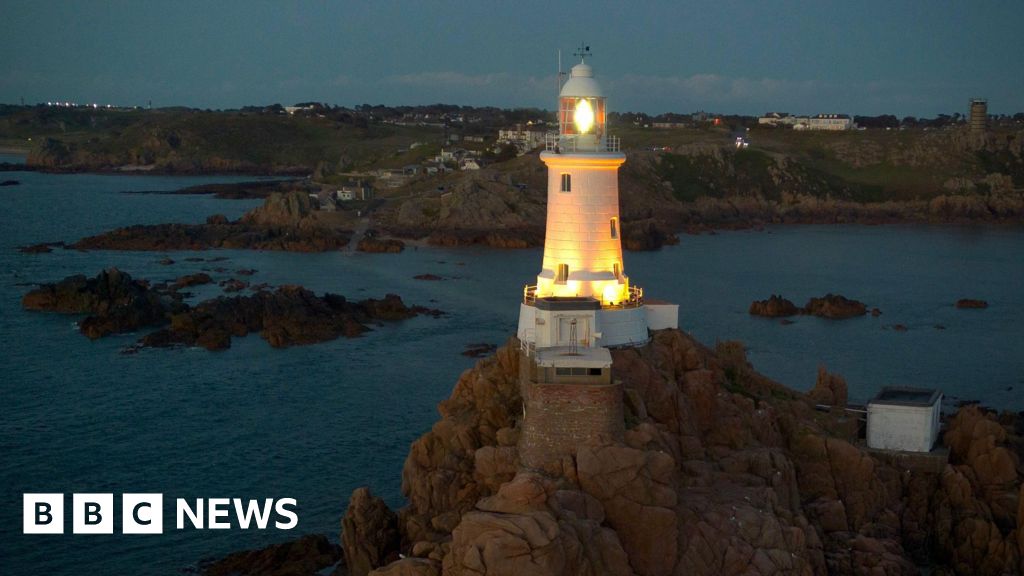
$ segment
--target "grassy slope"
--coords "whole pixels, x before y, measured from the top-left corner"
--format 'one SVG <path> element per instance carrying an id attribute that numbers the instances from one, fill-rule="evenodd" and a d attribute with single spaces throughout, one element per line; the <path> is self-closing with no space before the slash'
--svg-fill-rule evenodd
<path id="1" fill-rule="evenodd" d="M 394 159 L 398 149 L 408 149 L 410 143 L 440 141 L 441 135 L 438 129 L 374 124 L 363 127 L 322 118 L 213 112 L 178 109 L 123 111 L 45 108 L 27 109 L 0 109 L 0 142 L 27 143 L 30 137 L 37 152 L 44 146 L 47 138 L 58 140 L 52 148 L 67 152 L 68 163 L 98 164 L 172 164 L 180 167 L 236 164 L 267 170 L 284 167 L 300 167 L 312 171 L 321 161 L 336 170 L 367 166 L 386 162 L 400 165 L 418 160 L 421 153 L 410 159 Z"/>

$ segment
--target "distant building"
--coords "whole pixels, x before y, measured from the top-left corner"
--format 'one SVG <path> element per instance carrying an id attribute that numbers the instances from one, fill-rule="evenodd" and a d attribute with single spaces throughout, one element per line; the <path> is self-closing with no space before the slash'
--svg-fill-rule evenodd
<path id="1" fill-rule="evenodd" d="M 344 184 L 341 188 L 333 192 L 334 200 L 341 202 L 357 200 L 369 200 L 373 198 L 373 192 L 372 188 L 361 181 L 357 182 L 352 182 Z"/>
<path id="2" fill-rule="evenodd" d="M 758 124 L 762 126 L 793 126 L 797 121 L 797 117 L 788 113 L 780 112 L 769 112 L 758 118 Z"/>
<path id="3" fill-rule="evenodd" d="M 536 149 L 544 144 L 546 131 L 539 128 L 535 128 L 529 127 L 525 128 L 521 125 L 517 125 L 514 129 L 505 129 L 499 130 L 498 137 L 498 142 L 510 143 L 516 146 L 518 153 L 521 154 Z"/>
<path id="4" fill-rule="evenodd" d="M 807 124 L 807 129 L 812 130 L 831 130 L 835 131 L 850 130 L 854 127 L 852 118 L 848 115 L 844 114 L 819 114 L 809 118 Z"/>
<path id="5" fill-rule="evenodd" d="M 483 143 L 486 139 L 482 136 L 464 136 L 462 141 L 470 142 Z"/>
<path id="6" fill-rule="evenodd" d="M 984 133 L 987 127 L 987 99 L 973 98 L 970 100 L 969 113 L 969 128 L 971 133 Z"/>
<path id="7" fill-rule="evenodd" d="M 942 394 L 937 390 L 905 387 L 885 387 L 867 404 L 867 447 L 878 449 L 919 452 L 930 452 L 939 436 Z"/>
<path id="8" fill-rule="evenodd" d="M 402 169 L 381 169 L 374 172 L 377 179 L 377 183 L 386 188 L 397 188 L 402 186 L 409 180 L 410 176 Z"/>
<path id="9" fill-rule="evenodd" d="M 310 105 L 304 106 L 288 106 L 284 107 L 285 111 L 290 115 L 294 115 L 298 112 L 306 111 L 310 111 L 314 109 L 314 106 Z"/>

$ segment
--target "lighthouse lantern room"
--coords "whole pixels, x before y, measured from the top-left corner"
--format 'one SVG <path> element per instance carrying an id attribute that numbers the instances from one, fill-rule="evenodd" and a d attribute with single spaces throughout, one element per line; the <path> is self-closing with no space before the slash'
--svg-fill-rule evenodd
<path id="1" fill-rule="evenodd" d="M 676 327 L 677 305 L 645 304 L 642 289 L 631 284 L 624 267 L 619 214 L 618 170 L 626 158 L 619 148 L 619 140 L 607 133 L 606 98 L 585 59 L 586 51 L 561 87 L 558 105 L 559 131 L 547 135 L 545 149 L 539 156 L 548 168 L 548 197 L 545 243 L 541 270 L 534 285 L 526 285 L 521 306 L 518 336 L 525 346 L 537 348 L 565 346 L 580 347 L 638 345 L 648 341 L 648 328 Z"/>

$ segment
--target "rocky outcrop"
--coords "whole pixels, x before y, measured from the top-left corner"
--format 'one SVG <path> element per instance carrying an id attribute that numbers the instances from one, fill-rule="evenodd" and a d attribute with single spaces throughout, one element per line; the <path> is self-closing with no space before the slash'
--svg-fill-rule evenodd
<path id="1" fill-rule="evenodd" d="M 520 249 L 543 245 L 544 231 L 539 225 L 520 228 L 500 230 L 476 229 L 442 230 L 436 230 L 429 233 L 426 238 L 427 242 L 432 245 L 449 247 L 456 246 L 485 246 L 493 248 Z M 408 233 L 406 230 L 398 233 Z"/>
<path id="2" fill-rule="evenodd" d="M 18 247 L 19 252 L 27 254 L 31 254 L 50 253 L 54 247 L 64 247 L 64 242 L 49 242 L 45 243 L 41 243 L 32 245 Z"/>
<path id="3" fill-rule="evenodd" d="M 804 314 L 812 315 L 832 319 L 844 319 L 859 316 L 863 316 L 868 312 L 865 304 L 856 300 L 852 300 L 840 295 L 835 295 L 830 293 L 823 297 L 817 298 L 811 298 L 805 305 L 803 309 Z"/>
<path id="4" fill-rule="evenodd" d="M 1012 419 L 997 419 L 996 415 L 975 405 L 964 406 L 950 421 L 943 440 L 950 449 L 950 464 L 942 474 L 940 489 L 934 498 L 936 531 L 939 555 L 957 574 L 1005 574 L 1018 573 L 1022 556 L 1017 535 L 1024 527 L 1020 522 L 1021 470 L 1020 461 L 1024 448 L 1024 442 L 1019 436 L 1018 420 Z"/>
<path id="5" fill-rule="evenodd" d="M 173 250 L 202 250 L 218 248 L 271 250 L 301 252 L 321 252 L 341 249 L 347 245 L 350 234 L 343 230 L 313 230 L 240 224 L 236 222 L 225 224 L 165 224 L 132 226 L 81 239 L 71 245 L 73 249 L 88 250 L 166 251 Z"/>
<path id="6" fill-rule="evenodd" d="M 223 249 L 250 249 L 304 252 L 319 252 L 337 250 L 347 245 L 351 235 L 337 215 L 314 211 L 308 194 L 302 192 L 272 193 L 262 206 L 251 211 L 237 221 L 228 221 L 223 215 L 213 215 L 203 224 L 177 224 L 135 225 L 80 239 L 69 247 L 84 250 L 117 250 L 150 251 Z"/>
<path id="7" fill-rule="evenodd" d="M 356 246 L 357 251 L 372 253 L 398 253 L 403 251 L 405 247 L 405 243 L 400 240 L 392 238 L 382 238 L 374 234 L 370 234 L 368 230 L 366 235 L 360 239 Z"/>
<path id="8" fill-rule="evenodd" d="M 342 530 L 341 537 L 349 576 L 364 576 L 374 569 L 398 560 L 400 539 L 397 523 L 397 517 L 380 498 L 372 496 L 368 488 L 358 488 L 351 495 L 347 511 L 342 521 Z"/>
<path id="9" fill-rule="evenodd" d="M 92 340 L 114 333 L 130 332 L 142 327 L 157 325 L 166 321 L 166 315 L 178 306 L 149 289 L 147 283 L 135 280 L 129 275 L 113 267 L 102 272 L 94 278 L 87 278 L 83 275 L 70 276 L 56 283 L 43 285 L 25 294 L 22 300 L 23 308 L 30 310 L 82 314 L 89 314 L 79 324 L 80 331 Z"/>
<path id="10" fill-rule="evenodd" d="M 678 237 L 663 225 L 653 219 L 639 221 L 624 222 L 622 226 L 622 245 L 624 249 L 632 251 L 652 251 L 661 249 L 665 245 L 674 245 L 679 243 Z"/>
<path id="11" fill-rule="evenodd" d="M 780 295 L 772 295 L 767 300 L 755 301 L 750 305 L 749 314 L 753 315 L 773 318 L 794 316 L 801 313 L 801 309 L 797 308 L 792 302 L 784 298 Z"/>
<path id="12" fill-rule="evenodd" d="M 961 299 L 956 302 L 956 308 L 961 309 L 984 309 L 988 307 L 988 303 L 986 301 L 977 299 Z"/>
<path id="13" fill-rule="evenodd" d="M 283 286 L 272 292 L 260 291 L 248 296 L 221 297 L 203 302 L 187 310 L 171 316 L 169 327 L 145 336 L 141 341 L 144 346 L 162 347 L 178 345 L 200 346 L 210 350 L 222 350 L 230 347 L 232 337 L 242 337 L 255 331 L 273 347 L 278 348 L 322 342 L 342 337 L 355 337 L 370 329 L 364 323 L 375 320 L 396 321 L 413 317 L 426 309 L 406 307 L 398 295 L 389 294 L 382 300 L 370 299 L 352 303 L 342 296 L 328 293 L 321 297 L 299 286 Z"/>
<path id="14" fill-rule="evenodd" d="M 205 273 L 183 277 L 185 282 L 178 282 L 159 290 L 116 269 L 109 269 L 90 279 L 81 275 L 69 277 L 55 284 L 45 284 L 25 295 L 21 303 L 27 310 L 90 314 L 78 324 L 82 333 L 93 339 L 121 332 L 131 332 L 143 327 L 166 326 L 143 337 L 139 342 L 140 346 L 165 347 L 177 345 L 200 346 L 212 351 L 230 348 L 232 338 L 258 332 L 273 348 L 322 342 L 343 336 L 353 337 L 371 329 L 365 324 L 381 321 L 398 321 L 422 314 L 438 316 L 440 311 L 416 306 L 408 307 L 398 295 L 388 294 L 383 298 L 349 302 L 345 297 L 329 293 L 319 296 L 299 286 L 283 286 L 272 292 L 260 290 L 249 296 L 219 297 L 190 306 L 182 302 L 177 288 L 211 281 Z"/>
<path id="15" fill-rule="evenodd" d="M 521 355 L 515 340 L 461 376 L 450 398 L 440 404 L 441 420 L 412 446 L 403 473 L 403 491 L 410 503 L 398 513 L 405 566 L 383 569 L 434 571 L 440 564 L 445 574 L 687 574 L 720 576 L 746 574 L 917 574 L 916 562 L 929 562 L 949 575 L 1016 573 L 1020 565 L 1021 468 L 1018 455 L 1024 452 L 1017 420 L 966 407 L 948 423 L 949 463 L 909 468 L 864 449 L 855 421 L 841 411 L 815 412 L 813 403 L 845 404 L 847 387 L 841 377 L 820 370 L 816 387 L 807 395 L 797 394 L 753 371 L 741 347 L 724 343 L 713 352 L 679 331 L 659 331 L 647 347 L 613 350 L 613 374 L 625 385 L 626 429 L 623 441 L 577 447 L 559 466 L 541 471 L 522 469 L 517 453 L 523 409 L 518 384 Z"/>
<path id="16" fill-rule="evenodd" d="M 179 289 L 212 283 L 213 279 L 209 274 L 200 271 L 199 273 L 191 274 L 180 277 L 174 281 L 173 286 L 172 284 L 173 289 Z"/>
<path id="17" fill-rule="evenodd" d="M 323 570 L 338 563 L 342 555 L 339 547 L 330 543 L 324 535 L 307 535 L 297 540 L 269 546 L 263 549 L 233 553 L 219 560 L 203 562 L 200 566 L 200 573 L 204 576 L 314 576 Z"/>
<path id="18" fill-rule="evenodd" d="M 830 406 L 841 407 L 845 407 L 848 399 L 848 388 L 845 379 L 841 376 L 837 374 L 829 374 L 826 370 L 824 366 L 819 366 L 816 382 L 813 388 L 807 393 L 807 397 L 814 403 Z"/>
<path id="19" fill-rule="evenodd" d="M 803 308 L 798 308 L 790 301 L 779 295 L 772 295 L 769 299 L 752 302 L 749 309 L 749 314 L 758 316 L 771 317 L 789 317 L 797 314 L 812 315 L 832 319 L 844 319 L 864 315 L 868 312 L 866 305 L 858 301 L 849 299 L 843 296 L 830 293 L 822 297 L 810 299 Z M 873 316 L 881 315 L 879 310 L 878 314 L 873 314 Z"/>

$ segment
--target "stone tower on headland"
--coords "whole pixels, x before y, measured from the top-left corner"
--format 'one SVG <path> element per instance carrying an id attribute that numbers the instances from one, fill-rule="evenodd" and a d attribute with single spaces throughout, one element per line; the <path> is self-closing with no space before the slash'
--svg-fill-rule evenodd
<path id="1" fill-rule="evenodd" d="M 581 54 L 581 62 L 574 67 L 560 91 L 558 106 L 559 132 L 547 134 L 545 149 L 539 157 L 548 166 L 548 197 L 546 230 L 542 266 L 535 285 L 525 286 L 517 334 L 524 350 L 521 383 L 525 416 L 519 443 L 520 460 L 524 467 L 541 469 L 574 452 L 578 445 L 608 440 L 621 440 L 624 429 L 621 384 L 612 378 L 610 347 L 644 345 L 649 339 L 649 329 L 677 328 L 678 306 L 670 304 L 645 302 L 642 289 L 632 284 L 624 269 L 619 213 L 618 168 L 626 161 L 617 137 L 608 134 L 606 98 L 585 61 L 586 54 Z"/>

